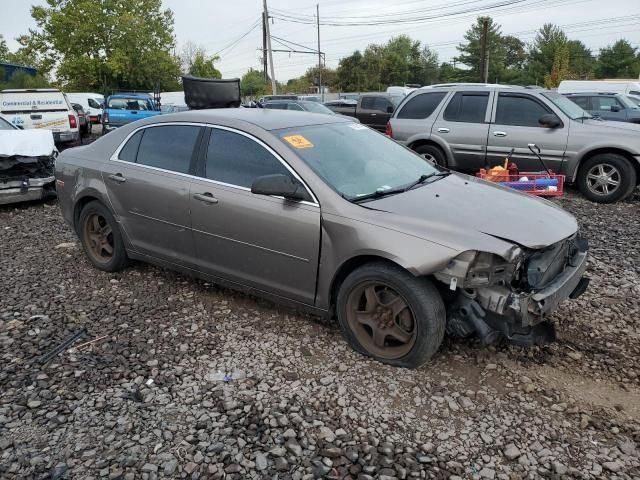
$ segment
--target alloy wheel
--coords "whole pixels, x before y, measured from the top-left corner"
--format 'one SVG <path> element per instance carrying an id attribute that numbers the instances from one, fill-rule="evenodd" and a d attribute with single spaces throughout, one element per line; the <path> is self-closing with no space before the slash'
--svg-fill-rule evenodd
<path id="1" fill-rule="evenodd" d="M 93 260 L 99 263 L 106 264 L 113 258 L 114 250 L 114 241 L 112 228 L 104 217 L 97 213 L 91 213 L 86 219 L 84 224 L 83 233 L 86 247 Z"/>
<path id="2" fill-rule="evenodd" d="M 398 292 L 388 285 L 379 281 L 369 281 L 361 284 L 352 290 L 347 299 L 347 320 L 359 343 L 369 352 L 383 358 L 390 359 L 398 359 L 408 354 L 412 349 L 415 343 L 417 332 L 415 317 L 407 302 Z"/>
<path id="3" fill-rule="evenodd" d="M 600 196 L 605 196 L 612 193 L 618 189 L 621 181 L 621 175 L 618 169 L 613 165 L 606 163 L 600 163 L 593 166 L 587 173 L 586 180 L 587 188 L 594 194 Z"/>

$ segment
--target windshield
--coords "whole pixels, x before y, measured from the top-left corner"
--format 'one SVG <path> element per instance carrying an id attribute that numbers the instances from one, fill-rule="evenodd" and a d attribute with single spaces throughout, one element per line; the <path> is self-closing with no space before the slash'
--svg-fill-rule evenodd
<path id="1" fill-rule="evenodd" d="M 0 117 L 0 130 L 13 130 L 17 128 L 12 124 L 3 118 Z"/>
<path id="2" fill-rule="evenodd" d="M 379 133 L 359 124 L 349 122 L 282 129 L 274 132 L 283 142 L 289 148 L 316 172 L 329 186 L 342 195 L 350 199 L 366 196 L 378 191 L 393 190 L 409 185 L 424 175 L 436 174 L 440 171 L 416 154 Z"/>
<path id="3" fill-rule="evenodd" d="M 311 101 L 303 101 L 305 102 L 300 102 L 306 111 L 316 113 L 331 114 L 335 114 L 334 112 L 325 106 L 319 103 Z"/>
<path id="4" fill-rule="evenodd" d="M 562 111 L 562 112 L 573 120 L 584 118 L 592 118 L 592 116 L 571 100 L 565 96 L 552 92 L 541 93 Z"/>
<path id="5" fill-rule="evenodd" d="M 113 98 L 109 99 L 108 108 L 112 109 L 127 110 L 151 110 L 149 102 L 141 99 L 127 98 Z"/>

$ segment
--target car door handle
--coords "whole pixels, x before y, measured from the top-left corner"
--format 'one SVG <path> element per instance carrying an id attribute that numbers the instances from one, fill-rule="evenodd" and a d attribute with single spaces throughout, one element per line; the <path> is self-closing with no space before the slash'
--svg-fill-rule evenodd
<path id="1" fill-rule="evenodd" d="M 124 183 L 126 180 L 126 178 L 121 175 L 123 174 L 118 173 L 116 174 L 111 174 L 107 177 L 110 179 L 118 183 Z"/>
<path id="2" fill-rule="evenodd" d="M 507 135 L 507 133 L 502 131 L 494 131 L 493 134 L 494 136 L 499 137 L 506 137 Z"/>
<path id="3" fill-rule="evenodd" d="M 200 201 L 211 204 L 216 204 L 218 203 L 218 199 L 214 197 L 211 193 L 207 192 L 203 193 L 197 193 L 193 195 L 194 198 Z"/>
<path id="4" fill-rule="evenodd" d="M 438 132 L 443 133 L 449 133 L 450 131 L 450 129 L 449 128 L 441 127 L 439 129 L 438 127 Z"/>
<path id="5" fill-rule="evenodd" d="M 377 116 L 377 113 L 372 113 L 369 115 L 373 116 Z"/>

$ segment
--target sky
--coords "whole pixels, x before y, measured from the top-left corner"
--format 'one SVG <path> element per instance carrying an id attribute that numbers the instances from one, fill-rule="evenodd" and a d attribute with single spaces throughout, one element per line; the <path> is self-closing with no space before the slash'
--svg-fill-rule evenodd
<path id="1" fill-rule="evenodd" d="M 456 47 L 463 39 L 464 33 L 480 14 L 489 14 L 500 24 L 504 34 L 514 34 L 527 43 L 532 41 L 538 28 L 548 22 L 563 26 L 569 38 L 583 41 L 594 52 L 624 37 L 635 47 L 640 47 L 640 0 L 379 0 L 268 0 L 268 7 L 273 18 L 270 25 L 271 36 L 301 45 L 286 47 L 274 40 L 273 49 L 302 49 L 317 50 L 317 30 L 315 25 L 285 21 L 286 17 L 306 18 L 313 22 L 318 1 L 321 23 L 367 23 L 409 18 L 420 20 L 415 22 L 378 25 L 320 25 L 321 51 L 325 53 L 327 66 L 335 68 L 341 58 L 372 43 L 383 43 L 395 36 L 405 34 L 429 46 L 438 53 L 439 60 L 449 62 L 457 53 Z M 177 49 L 189 41 L 206 48 L 207 53 L 221 56 L 217 66 L 224 78 L 241 77 L 250 67 L 261 69 L 262 28 L 260 22 L 263 0 L 163 0 L 163 6 L 174 11 Z M 35 26 L 29 12 L 31 4 L 43 4 L 44 0 L 0 0 L 0 30 L 11 49 L 18 48 L 14 38 Z M 317 54 L 273 53 L 276 78 L 281 82 L 300 76 L 310 67 L 317 65 Z"/>

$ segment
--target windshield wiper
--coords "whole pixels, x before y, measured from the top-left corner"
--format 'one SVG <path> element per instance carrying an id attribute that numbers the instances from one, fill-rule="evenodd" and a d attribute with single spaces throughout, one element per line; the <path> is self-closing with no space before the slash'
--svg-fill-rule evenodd
<path id="1" fill-rule="evenodd" d="M 435 177 L 442 177 L 450 175 L 451 172 L 445 171 L 433 172 L 435 173 L 425 174 L 421 175 L 417 180 L 404 187 L 404 191 L 407 191 L 419 185 L 424 183 L 427 179 Z"/>
<path id="2" fill-rule="evenodd" d="M 355 197 L 351 198 L 351 202 L 358 203 L 365 200 L 381 198 L 387 196 L 405 192 L 423 183 L 430 178 L 449 176 L 451 172 L 447 171 L 441 171 L 422 175 L 418 179 L 402 187 L 390 189 L 384 189 L 380 188 L 373 192 Z"/>

